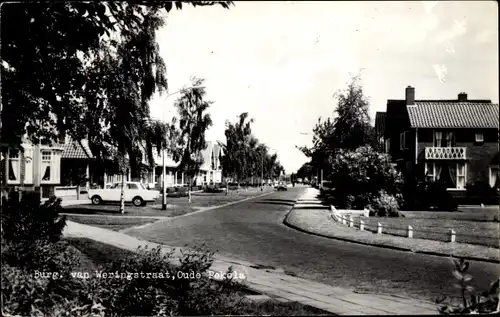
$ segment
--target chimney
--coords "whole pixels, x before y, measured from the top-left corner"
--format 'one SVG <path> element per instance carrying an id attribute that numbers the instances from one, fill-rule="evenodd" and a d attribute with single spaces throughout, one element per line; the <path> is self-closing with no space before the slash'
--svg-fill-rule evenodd
<path id="1" fill-rule="evenodd" d="M 415 105 L 415 88 L 410 86 L 409 85 L 406 89 L 406 105 Z"/>
<path id="2" fill-rule="evenodd" d="M 458 94 L 458 101 L 461 102 L 467 102 L 467 93 L 463 92 L 462 92 Z"/>

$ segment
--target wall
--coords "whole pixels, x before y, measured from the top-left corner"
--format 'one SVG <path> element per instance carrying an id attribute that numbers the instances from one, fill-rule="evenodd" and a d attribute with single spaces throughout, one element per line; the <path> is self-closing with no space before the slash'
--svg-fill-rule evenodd
<path id="1" fill-rule="evenodd" d="M 494 129 L 455 129 L 455 147 L 467 147 L 466 153 L 468 161 L 467 168 L 467 182 L 482 181 L 489 181 L 489 168 L 495 155 L 499 152 L 498 137 L 498 130 Z M 419 129 L 418 134 L 418 157 L 419 161 L 423 161 L 425 158 L 425 147 L 433 147 L 433 129 Z M 485 142 L 481 144 L 475 143 L 475 133 L 483 133 Z"/>

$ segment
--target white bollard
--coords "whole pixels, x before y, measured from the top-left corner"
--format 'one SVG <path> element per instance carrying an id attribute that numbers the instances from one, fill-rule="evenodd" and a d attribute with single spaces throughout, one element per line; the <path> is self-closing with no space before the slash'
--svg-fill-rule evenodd
<path id="1" fill-rule="evenodd" d="M 408 225 L 407 232 L 407 237 L 409 238 L 413 238 L 413 230 L 412 226 Z"/>
<path id="2" fill-rule="evenodd" d="M 349 227 L 353 227 L 354 225 L 354 221 L 352 215 L 350 215 L 349 218 Z"/>
<path id="3" fill-rule="evenodd" d="M 456 234 L 455 230 L 451 229 L 450 230 L 449 234 L 450 236 L 450 241 L 448 241 L 452 243 L 456 241 Z"/>
<path id="4" fill-rule="evenodd" d="M 364 231 L 364 221 L 362 220 L 360 220 L 360 231 Z"/>
<path id="5" fill-rule="evenodd" d="M 382 234 L 382 225 L 383 224 L 379 223 L 377 225 L 377 234 Z"/>
<path id="6" fill-rule="evenodd" d="M 369 216 L 369 209 L 368 211 L 365 207 L 363 210 L 363 216 L 368 218 Z"/>

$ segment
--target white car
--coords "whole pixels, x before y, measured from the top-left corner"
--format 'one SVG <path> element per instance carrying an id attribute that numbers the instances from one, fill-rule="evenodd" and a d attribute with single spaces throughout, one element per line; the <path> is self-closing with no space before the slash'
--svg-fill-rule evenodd
<path id="1" fill-rule="evenodd" d="M 125 202 L 132 202 L 134 206 L 145 206 L 148 202 L 152 202 L 156 200 L 160 196 L 160 192 L 155 190 L 148 190 L 142 183 L 138 182 L 125 182 L 124 194 L 124 198 Z M 113 184 L 109 187 L 105 189 L 101 189 L 89 190 L 88 195 L 90 197 L 92 204 L 96 205 L 100 204 L 104 202 L 119 202 L 121 194 L 121 182 Z"/>

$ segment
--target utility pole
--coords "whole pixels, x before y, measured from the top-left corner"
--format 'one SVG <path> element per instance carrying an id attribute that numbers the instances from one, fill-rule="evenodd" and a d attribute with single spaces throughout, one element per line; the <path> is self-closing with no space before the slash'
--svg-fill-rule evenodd
<path id="1" fill-rule="evenodd" d="M 261 161 L 261 191 L 263 191 L 263 168 L 264 158 L 262 154 Z"/>

